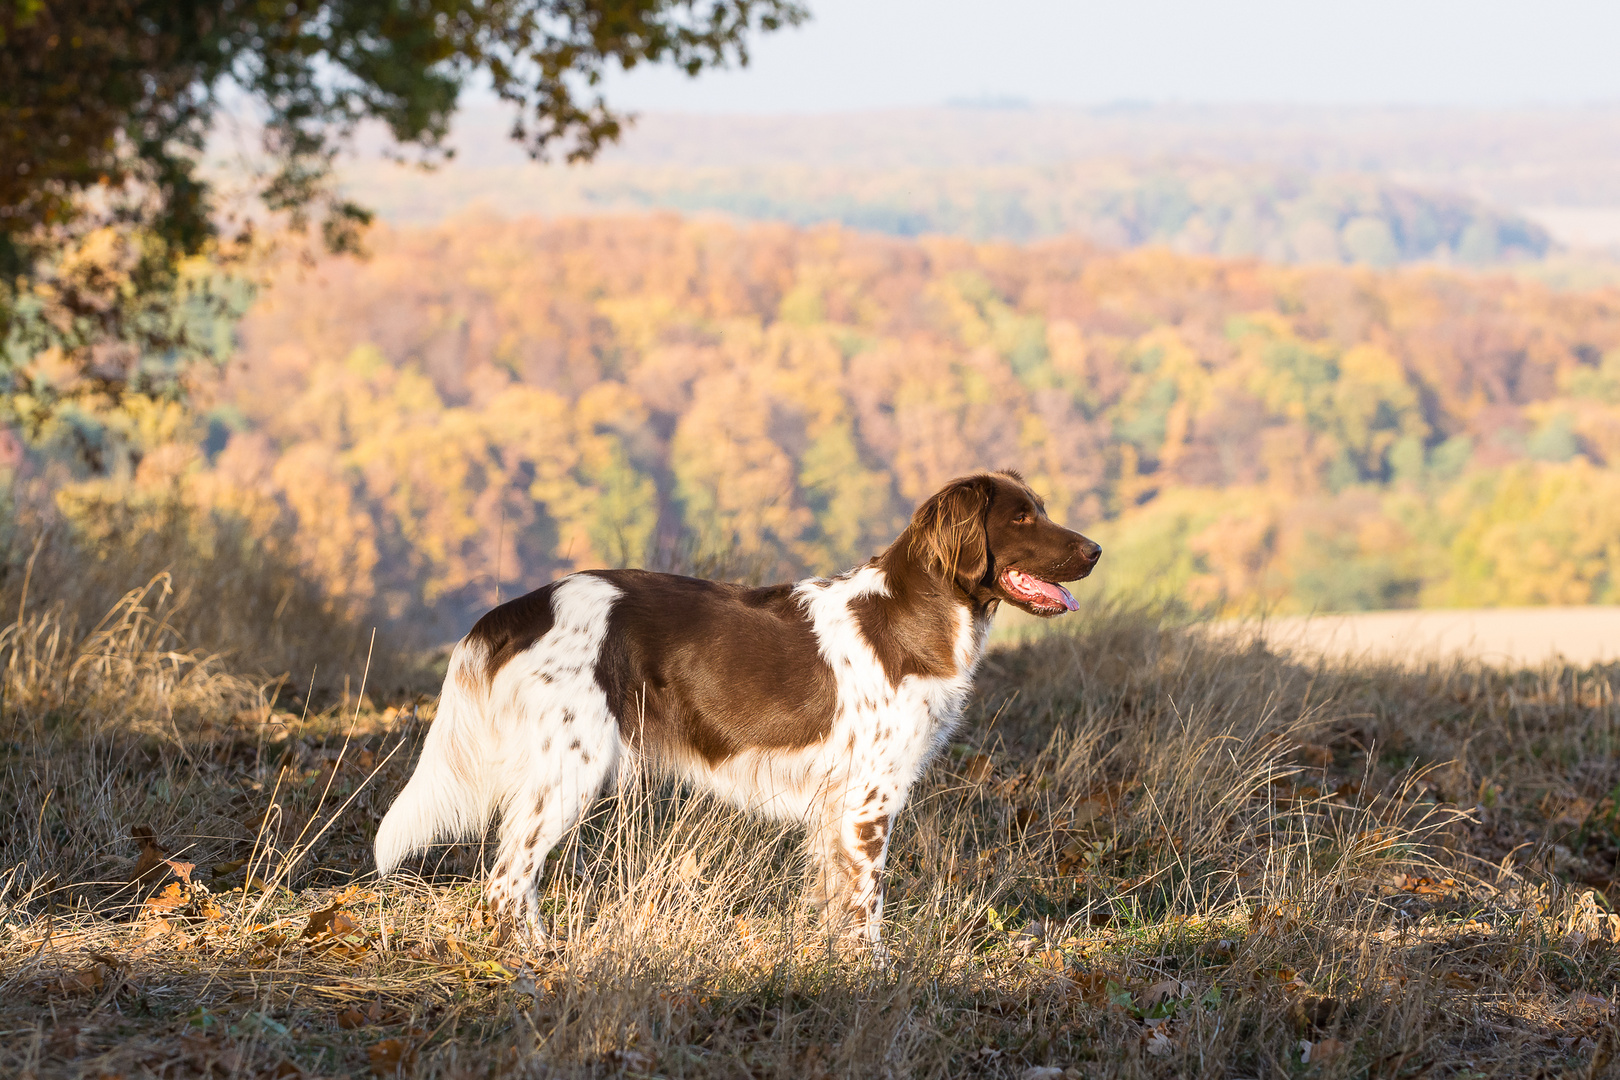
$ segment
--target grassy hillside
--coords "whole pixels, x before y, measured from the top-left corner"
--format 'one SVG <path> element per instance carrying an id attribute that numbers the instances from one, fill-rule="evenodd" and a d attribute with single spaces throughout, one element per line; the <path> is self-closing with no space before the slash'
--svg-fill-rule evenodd
<path id="1" fill-rule="evenodd" d="M 6 711 L 0 723 L 0 1072 L 42 1078 L 91 1075 L 776 1076 L 1170 1077 L 1192 1075 L 1602 1075 L 1613 1061 L 1616 916 L 1616 670 L 1493 671 L 1464 663 L 1421 671 L 1302 665 L 1165 627 L 1150 613 L 1088 609 L 1039 642 L 991 654 L 960 739 L 926 776 L 895 835 L 887 931 L 896 959 L 888 969 L 835 949 L 798 902 L 804 874 L 797 834 L 643 781 L 606 803 L 555 860 L 543 894 L 553 944 L 530 952 L 501 937 L 477 905 L 477 846 L 435 852 L 411 875 L 379 885 L 369 878 L 369 837 L 420 743 L 432 699 L 378 708 L 353 697 L 321 712 L 210 666 L 189 666 L 121 628 L 42 652 L 32 623 L 7 628 Z"/>

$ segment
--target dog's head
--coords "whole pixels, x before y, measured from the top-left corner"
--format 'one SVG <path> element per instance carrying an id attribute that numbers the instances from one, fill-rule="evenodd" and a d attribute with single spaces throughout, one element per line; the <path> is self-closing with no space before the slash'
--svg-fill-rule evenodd
<path id="1" fill-rule="evenodd" d="M 1058 583 L 1085 578 L 1100 559 L 1101 548 L 1087 537 L 1057 525 L 1047 516 L 1043 502 L 1015 471 L 977 474 L 953 480 L 916 510 L 909 529 L 911 552 L 931 572 L 947 580 L 979 606 L 999 598 L 1044 618 L 1077 608 L 1071 594 Z"/>

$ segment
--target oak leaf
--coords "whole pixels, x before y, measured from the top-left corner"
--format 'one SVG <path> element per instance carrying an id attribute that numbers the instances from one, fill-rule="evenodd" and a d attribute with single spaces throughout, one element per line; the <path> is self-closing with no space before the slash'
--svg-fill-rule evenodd
<path id="1" fill-rule="evenodd" d="M 178 882 L 171 882 L 158 894 L 148 899 L 143 906 L 143 914 L 151 914 L 175 912 L 189 905 L 191 898 Z"/>

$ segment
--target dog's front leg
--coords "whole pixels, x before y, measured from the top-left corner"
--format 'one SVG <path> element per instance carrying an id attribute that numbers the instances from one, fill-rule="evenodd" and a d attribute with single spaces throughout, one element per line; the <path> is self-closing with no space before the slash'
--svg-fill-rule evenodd
<path id="1" fill-rule="evenodd" d="M 841 800 L 827 808 L 820 828 L 812 838 L 812 850 L 821 876 L 814 895 L 829 922 L 875 953 L 882 956 L 881 932 L 884 892 L 884 870 L 894 810 L 899 804 L 898 793 L 872 789 L 853 800 Z"/>
<path id="2" fill-rule="evenodd" d="M 852 924 L 851 933 L 875 951 L 881 951 L 881 930 L 884 895 L 884 872 L 892 817 L 885 812 L 870 816 L 858 816 L 852 821 L 854 842 L 847 850 L 851 869 L 852 890 L 847 901 Z"/>

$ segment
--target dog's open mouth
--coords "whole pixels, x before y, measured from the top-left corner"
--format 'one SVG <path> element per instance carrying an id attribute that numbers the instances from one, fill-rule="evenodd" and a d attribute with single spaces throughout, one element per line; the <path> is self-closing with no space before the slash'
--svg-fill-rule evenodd
<path id="1" fill-rule="evenodd" d="M 1030 607 L 1044 613 L 1053 613 L 1078 610 L 1078 604 L 1067 590 L 1058 584 L 1046 581 L 1013 568 L 1008 568 L 1001 573 L 1000 582 L 1009 595 Z"/>

